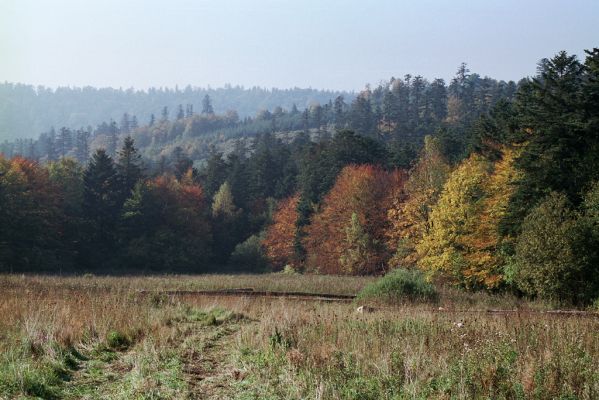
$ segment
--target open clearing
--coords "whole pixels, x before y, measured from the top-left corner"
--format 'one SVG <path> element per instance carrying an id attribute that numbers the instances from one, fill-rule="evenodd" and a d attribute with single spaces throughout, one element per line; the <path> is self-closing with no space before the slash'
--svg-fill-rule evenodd
<path id="1" fill-rule="evenodd" d="M 319 301 L 286 297 L 228 296 L 208 296 L 182 292 L 242 288 L 265 292 L 280 291 L 352 295 L 373 279 L 273 274 L 259 275 L 129 278 L 0 276 L 0 399 L 359 399 L 450 398 L 594 399 L 599 397 L 599 319 L 595 315 L 545 314 L 543 304 L 526 303 L 511 297 L 461 293 L 446 288 L 438 303 L 376 308 L 374 312 L 356 313 L 357 304 L 350 301 Z M 512 313 L 471 312 L 492 309 L 520 310 Z"/>

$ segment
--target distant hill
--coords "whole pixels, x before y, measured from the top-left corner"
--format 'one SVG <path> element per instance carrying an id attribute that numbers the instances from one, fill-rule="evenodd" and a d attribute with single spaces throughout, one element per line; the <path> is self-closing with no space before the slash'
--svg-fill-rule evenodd
<path id="1" fill-rule="evenodd" d="M 230 110 L 235 110 L 240 118 L 256 115 L 259 110 L 271 110 L 278 106 L 289 109 L 295 104 L 300 110 L 314 103 L 326 104 L 341 94 L 347 101 L 356 97 L 353 93 L 301 88 L 284 89 L 246 88 L 238 86 L 227 86 L 215 89 L 199 88 L 188 86 L 183 89 L 154 88 L 144 90 L 83 87 L 67 87 L 52 89 L 46 87 L 9 83 L 0 83 L 0 141 L 21 138 L 34 138 L 51 127 L 60 127 L 77 128 L 93 126 L 112 119 L 118 122 L 124 114 L 135 115 L 141 124 L 147 123 L 153 113 L 158 119 L 165 105 L 173 118 L 178 111 L 179 105 L 186 107 L 191 104 L 197 112 L 201 110 L 203 97 L 210 95 L 215 113 L 224 113 Z"/>

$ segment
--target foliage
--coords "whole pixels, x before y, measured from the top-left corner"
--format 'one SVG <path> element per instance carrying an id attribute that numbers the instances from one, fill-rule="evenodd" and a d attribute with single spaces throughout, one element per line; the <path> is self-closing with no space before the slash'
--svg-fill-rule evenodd
<path id="1" fill-rule="evenodd" d="M 421 242 L 416 247 L 421 258 L 417 264 L 426 271 L 441 271 L 452 277 L 454 281 L 468 288 L 484 287 L 489 288 L 496 288 L 502 282 L 502 267 L 504 262 L 498 249 L 501 239 L 497 226 L 505 215 L 512 192 L 511 188 L 518 175 L 513 166 L 517 151 L 509 149 L 505 149 L 500 160 L 493 165 L 479 156 L 474 155 L 462 162 L 450 176 L 445 185 L 437 203 L 431 210 L 428 231 L 424 234 Z"/>
<path id="2" fill-rule="evenodd" d="M 414 266 L 418 257 L 415 248 L 416 244 L 421 241 L 423 234 L 427 231 L 430 209 L 435 203 L 450 171 L 450 167 L 440 151 L 438 140 L 430 136 L 426 136 L 423 150 L 417 162 L 410 171 L 407 183 L 393 194 L 393 201 L 387 212 L 387 217 L 389 221 L 389 226 L 386 232 L 387 245 L 396 252 L 390 262 L 391 266 Z"/>
<path id="3" fill-rule="evenodd" d="M 237 211 L 233 200 L 233 197 L 230 186 L 228 182 L 224 182 L 214 196 L 212 207 L 212 214 L 214 218 L 220 215 L 224 217 L 234 217 Z"/>
<path id="4" fill-rule="evenodd" d="M 264 253 L 261 245 L 262 239 L 257 235 L 253 235 L 241 243 L 236 245 L 234 250 L 231 255 L 229 262 L 230 265 L 238 269 L 246 269 L 256 271 L 265 271 L 268 265 L 268 260 Z"/>
<path id="5" fill-rule="evenodd" d="M 597 242 L 593 235 L 592 228 L 588 224 L 593 217 L 592 204 L 596 198 L 596 188 L 587 196 L 588 212 L 586 217 L 578 217 L 571 207 L 565 194 L 553 192 L 530 212 L 522 224 L 522 232 L 516 243 L 514 283 L 526 294 L 552 300 L 580 303 L 592 301 L 595 297 L 599 288 L 597 274 Z"/>
<path id="6" fill-rule="evenodd" d="M 305 228 L 306 235 L 304 243 L 308 256 L 307 265 L 309 269 L 327 273 L 364 274 L 384 271 L 384 264 L 390 255 L 382 242 L 386 226 L 386 209 L 390 199 L 390 193 L 402 185 L 404 180 L 403 174 L 397 171 L 388 172 L 379 167 L 368 165 L 351 165 L 342 170 L 334 186 L 324 199 L 320 211 L 314 215 L 309 226 Z M 361 230 L 369 236 L 367 252 L 361 251 L 361 256 L 369 256 L 356 260 L 354 235 L 351 234 L 352 224 L 356 227 L 358 222 Z M 351 265 L 351 269 L 344 269 L 344 265 Z M 360 269 L 352 269 L 358 265 Z M 354 256 L 349 255 L 353 250 Z M 355 213 L 356 217 L 351 216 Z"/>
<path id="7" fill-rule="evenodd" d="M 389 303 L 401 303 L 407 301 L 416 302 L 421 301 L 425 302 L 430 301 L 435 301 L 438 295 L 434 285 L 426 281 L 424 274 L 420 271 L 416 270 L 394 269 L 381 278 L 377 281 L 366 286 L 357 296 L 357 301 L 377 301 Z"/>
<path id="8" fill-rule="evenodd" d="M 210 259 L 211 234 L 206 215 L 206 206 L 201 187 L 194 184 L 176 180 L 173 176 L 162 176 L 146 182 L 138 183 L 131 198 L 125 203 L 123 217 L 124 228 L 126 232 L 126 248 L 124 257 L 127 263 L 138 268 L 161 270 L 178 270 L 197 271 L 206 266 Z"/>
<path id="9" fill-rule="evenodd" d="M 596 95 L 597 79 L 599 75 L 599 50 L 589 51 L 584 65 L 576 57 L 563 51 L 551 59 L 543 59 L 538 66 L 538 76 L 526 82 L 518 93 L 516 105 L 518 116 L 519 127 L 526 141 L 522 154 L 518 161 L 518 167 L 523 173 L 511 204 L 505 225 L 509 234 L 517 234 L 524 217 L 551 191 L 563 192 L 575 207 L 579 206 L 585 188 L 594 180 L 599 179 L 599 132 L 597 125 L 599 100 Z"/>
<path id="10" fill-rule="evenodd" d="M 299 200 L 299 193 L 280 201 L 273 216 L 273 221 L 267 229 L 262 244 L 270 264 L 277 270 L 292 264 L 296 261 L 294 243 L 297 232 L 296 224 L 298 217 L 297 207 Z"/>
<path id="11" fill-rule="evenodd" d="M 65 249 L 61 229 L 65 220 L 61 207 L 60 192 L 51 180 L 47 169 L 40 166 L 35 162 L 18 157 L 8 160 L 0 155 L 0 267 L 7 270 L 31 269 L 40 270 L 56 267 L 57 260 Z"/>

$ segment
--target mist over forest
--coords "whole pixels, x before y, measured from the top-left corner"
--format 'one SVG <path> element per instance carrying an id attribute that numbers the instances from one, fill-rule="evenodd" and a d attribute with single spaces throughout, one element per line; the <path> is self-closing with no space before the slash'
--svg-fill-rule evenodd
<path id="1" fill-rule="evenodd" d="M 301 88 L 281 89 L 273 88 L 269 89 L 257 87 L 248 88 L 228 85 L 222 88 L 200 88 L 189 86 L 182 88 L 151 88 L 144 90 L 114 88 L 74 87 L 59 87 L 54 89 L 41 86 L 5 82 L 0 84 L 0 141 L 20 138 L 25 139 L 35 138 L 51 127 L 75 129 L 93 127 L 103 122 L 112 120 L 119 121 L 124 113 L 135 116 L 143 124 L 148 122 L 152 113 L 158 115 L 165 106 L 174 111 L 179 104 L 200 106 L 204 96 L 209 95 L 213 101 L 215 113 L 223 113 L 233 110 L 242 118 L 255 115 L 259 110 L 271 110 L 278 106 L 290 109 L 294 104 L 301 109 L 305 108 L 315 103 L 324 103 L 340 95 L 351 100 L 353 93 Z"/>

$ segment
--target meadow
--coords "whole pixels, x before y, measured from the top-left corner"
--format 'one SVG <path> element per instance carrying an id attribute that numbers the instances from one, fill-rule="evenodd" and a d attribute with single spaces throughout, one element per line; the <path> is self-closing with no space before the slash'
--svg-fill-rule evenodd
<path id="1" fill-rule="evenodd" d="M 419 399 L 595 399 L 599 397 L 599 319 L 596 314 L 551 314 L 548 304 L 530 302 L 507 295 L 472 294 L 445 287 L 439 288 L 438 298 L 425 302 L 409 301 L 385 305 L 368 302 L 373 308 L 357 313 L 358 301 L 321 301 L 242 296 L 166 295 L 167 291 L 190 291 L 244 288 L 267 291 L 297 291 L 317 293 L 356 294 L 376 278 L 278 274 L 128 277 L 0 275 L 0 399 Z"/>

